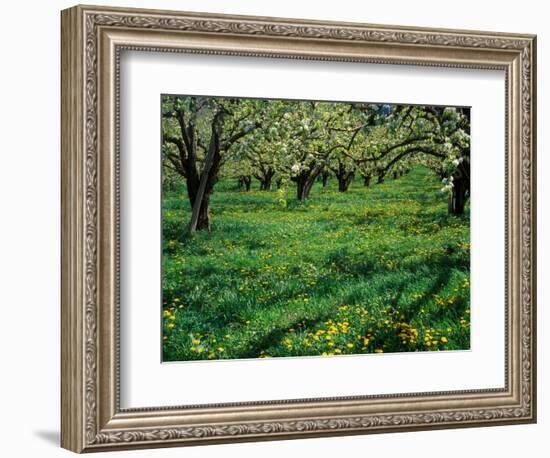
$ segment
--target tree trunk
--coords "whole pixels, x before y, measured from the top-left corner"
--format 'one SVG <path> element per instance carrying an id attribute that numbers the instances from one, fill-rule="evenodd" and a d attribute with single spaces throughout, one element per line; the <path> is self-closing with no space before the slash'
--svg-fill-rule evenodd
<path id="1" fill-rule="evenodd" d="M 210 231 L 210 220 L 209 201 L 210 195 L 212 192 L 212 188 L 207 185 L 203 197 L 200 209 L 199 210 L 196 226 L 193 231 L 206 230 Z M 188 181 L 188 189 L 189 199 L 192 209 L 194 206 L 198 191 L 198 185 L 194 190 L 190 185 Z"/>
<path id="2" fill-rule="evenodd" d="M 198 218 L 196 228 L 197 231 L 201 230 L 205 230 L 210 231 L 211 227 L 210 226 L 209 196 L 205 196 L 203 199 Z"/>
<path id="3" fill-rule="evenodd" d="M 365 187 L 369 187 L 370 185 L 371 180 L 371 176 L 369 175 L 364 175 L 363 178 L 363 183 Z"/>
<path id="4" fill-rule="evenodd" d="M 263 177 L 259 178 L 260 184 L 260 190 L 265 191 L 270 191 L 271 189 L 272 177 L 273 179 L 274 172 L 268 171 Z"/>
<path id="5" fill-rule="evenodd" d="M 282 183 L 282 178 L 277 178 L 276 181 L 276 186 L 277 190 L 281 189 Z"/>
<path id="6" fill-rule="evenodd" d="M 244 187 L 246 191 L 249 191 L 251 186 L 252 178 L 249 176 L 240 176 L 238 180 L 238 189 L 243 189 Z"/>
<path id="7" fill-rule="evenodd" d="M 322 186 L 323 188 L 327 187 L 330 174 L 328 172 L 324 172 L 321 174 L 322 182 Z"/>
<path id="8" fill-rule="evenodd" d="M 301 201 L 308 199 L 309 193 L 306 188 L 306 183 L 307 179 L 305 178 L 300 177 L 297 181 L 297 199 Z"/>
<path id="9" fill-rule="evenodd" d="M 212 132 L 202 175 L 196 188 L 191 188 L 188 180 L 188 192 L 191 200 L 192 214 L 189 226 L 189 231 L 192 235 L 195 230 L 206 230 L 210 231 L 210 222 L 209 199 L 213 191 L 214 186 L 218 179 L 218 174 L 221 163 L 220 142 L 224 112 L 217 112 L 212 123 Z"/>
<path id="10" fill-rule="evenodd" d="M 338 181 L 338 188 L 339 192 L 346 192 L 348 189 L 353 179 L 354 174 L 352 173 L 343 173 L 345 174 L 337 175 Z"/>
<path id="11" fill-rule="evenodd" d="M 246 190 L 244 191 L 250 191 L 252 179 L 250 176 L 243 176 L 242 178 L 241 176 L 242 184 Z"/>
<path id="12" fill-rule="evenodd" d="M 395 171 L 393 173 L 393 178 L 395 181 L 398 177 L 398 173 L 399 172 Z"/>
<path id="13" fill-rule="evenodd" d="M 453 181 L 453 186 L 451 194 L 448 200 L 448 213 L 454 215 L 463 215 L 468 196 L 468 184 L 464 178 L 458 178 Z"/>
<path id="14" fill-rule="evenodd" d="M 316 176 L 310 175 L 304 175 L 306 176 L 301 176 L 296 180 L 297 184 L 297 200 L 303 201 L 309 198 L 310 192 L 313 186 Z"/>
<path id="15" fill-rule="evenodd" d="M 382 173 L 378 175 L 377 183 L 380 184 L 384 183 L 384 179 L 385 177 L 383 173 Z"/>

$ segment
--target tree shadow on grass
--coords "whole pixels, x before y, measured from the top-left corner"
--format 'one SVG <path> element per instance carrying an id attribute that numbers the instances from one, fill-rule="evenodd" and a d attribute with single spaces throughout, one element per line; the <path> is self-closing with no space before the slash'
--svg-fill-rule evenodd
<path id="1" fill-rule="evenodd" d="M 431 265 L 430 270 L 434 272 L 434 276 L 431 280 L 431 286 L 426 290 L 421 292 L 424 293 L 422 297 L 407 301 L 406 307 L 401 307 L 401 311 L 405 316 L 408 322 L 418 315 L 421 309 L 426 303 L 429 300 L 447 286 L 449 280 L 454 272 L 459 271 L 464 271 L 466 266 L 469 271 L 469 261 L 467 266 L 462 262 L 453 261 L 453 258 L 441 256 L 438 263 L 432 262 L 419 262 L 411 263 L 408 270 L 413 273 L 421 267 L 425 268 L 426 264 Z M 448 315 L 453 308 L 449 307 L 441 307 L 437 313 L 430 313 L 432 319 L 437 320 L 441 319 Z M 396 299 L 396 304 L 402 303 L 407 284 L 401 288 Z"/>
<path id="2" fill-rule="evenodd" d="M 257 337 L 251 340 L 247 349 L 243 350 L 236 358 L 257 358 L 261 351 L 265 351 L 270 348 L 278 346 L 288 332 L 288 328 L 297 328 L 305 330 L 310 329 L 327 320 L 331 314 L 325 313 L 313 319 L 308 319 L 298 318 L 289 324 L 275 328 L 266 334 Z"/>
<path id="3" fill-rule="evenodd" d="M 438 267 L 437 273 L 430 282 L 431 286 L 427 290 L 423 291 L 424 297 L 407 301 L 407 306 L 402 308 L 399 304 L 405 301 L 403 299 L 410 285 L 410 279 L 405 277 L 399 284 L 395 284 L 395 279 L 391 280 L 391 285 L 382 285 L 379 287 L 381 294 L 385 288 L 392 292 L 396 299 L 391 301 L 391 305 L 399 308 L 400 313 L 404 315 L 404 321 L 409 322 L 413 320 L 419 313 L 421 308 L 425 305 L 427 298 L 430 298 L 446 286 L 453 271 L 457 271 L 457 265 L 451 261 L 442 264 L 438 264 L 433 268 Z M 317 326 L 331 317 L 331 313 L 324 313 L 314 319 L 308 319 L 298 318 L 292 322 L 276 328 L 267 333 L 256 337 L 249 341 L 248 347 L 239 354 L 236 358 L 256 358 L 262 350 L 266 351 L 281 344 L 282 341 L 288 333 L 288 328 L 293 328 L 299 330 L 304 330 L 313 329 Z M 438 313 L 429 315 L 431 319 L 436 320 L 442 318 L 449 313 L 449 308 L 442 308 Z M 410 265 L 411 272 L 415 272 L 415 265 Z"/>

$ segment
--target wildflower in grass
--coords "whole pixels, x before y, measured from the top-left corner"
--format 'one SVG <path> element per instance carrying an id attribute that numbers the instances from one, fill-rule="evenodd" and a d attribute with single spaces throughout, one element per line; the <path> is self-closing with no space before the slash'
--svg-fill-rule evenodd
<path id="1" fill-rule="evenodd" d="M 163 287 L 165 302 L 162 309 L 164 356 L 166 360 L 241 358 L 256 354 L 258 358 L 412 351 L 430 351 L 466 348 L 469 341 L 470 314 L 466 310 L 469 304 L 468 251 L 468 221 L 441 218 L 447 212 L 446 199 L 435 198 L 440 179 L 433 180 L 428 199 L 416 200 L 416 193 L 403 195 L 399 180 L 363 190 L 362 183 L 352 183 L 349 194 L 336 194 L 334 179 L 325 190 L 316 182 L 309 203 L 295 205 L 294 194 L 284 212 L 277 202 L 277 192 L 253 195 L 235 189 L 222 177 L 212 207 L 215 231 L 180 240 L 175 231 L 190 208 L 180 205 L 183 183 L 167 194 L 177 208 L 173 221 L 166 222 L 165 249 Z M 440 260 L 453 266 L 441 284 L 433 284 Z M 397 295 L 383 285 L 395 281 L 401 293 Z M 281 339 L 268 339 L 282 330 L 287 332 Z M 392 198 L 387 203 L 379 198 L 382 193 Z M 392 267 L 391 278 L 386 278 L 388 262 Z M 168 248 L 167 242 L 177 238 L 177 245 Z M 199 335 L 189 329 L 209 330 Z M 265 348 L 253 349 L 260 342 L 265 342 Z M 434 221 L 441 221 L 437 234 Z M 451 254 L 445 250 L 450 246 L 456 250 Z M 289 181 L 285 186 L 296 186 Z"/>

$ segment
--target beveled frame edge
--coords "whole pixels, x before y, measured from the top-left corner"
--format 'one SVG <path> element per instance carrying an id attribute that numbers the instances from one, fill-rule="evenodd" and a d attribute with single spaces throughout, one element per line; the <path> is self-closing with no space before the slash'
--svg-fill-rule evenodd
<path id="1" fill-rule="evenodd" d="M 535 316 L 536 271 L 535 118 L 536 36 L 528 35 L 416 28 L 300 20 L 115 8 L 78 6 L 62 11 L 62 354 L 62 407 L 61 446 L 77 452 L 85 451 L 350 434 L 532 422 L 536 419 Z M 294 404 L 285 402 L 187 409 L 173 408 L 121 411 L 118 406 L 116 325 L 116 166 L 113 151 L 117 149 L 115 119 L 117 50 L 123 48 L 227 54 L 241 54 L 336 60 L 451 65 L 476 68 L 504 68 L 507 73 L 507 96 L 508 220 L 508 322 L 508 387 L 505 391 L 414 395 L 326 401 L 308 400 Z"/>

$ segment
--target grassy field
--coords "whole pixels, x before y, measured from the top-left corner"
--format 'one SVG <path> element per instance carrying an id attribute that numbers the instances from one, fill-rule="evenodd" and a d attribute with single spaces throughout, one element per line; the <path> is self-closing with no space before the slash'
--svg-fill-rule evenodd
<path id="1" fill-rule="evenodd" d="M 409 174 L 380 185 L 362 186 L 362 180 L 355 180 L 347 193 L 339 193 L 334 178 L 325 190 L 317 183 L 308 202 L 300 203 L 294 199 L 294 186 L 290 187 L 285 201 L 278 191 L 237 191 L 235 181 L 223 181 L 217 184 L 211 200 L 213 232 L 199 232 L 191 237 L 186 234 L 190 211 L 183 180 L 163 193 L 163 361 L 295 356 L 468 349 L 470 332 L 469 306 L 470 238 L 469 209 L 463 217 L 447 216 L 446 197 L 439 192 L 440 183 L 428 169 L 418 167 Z"/>

